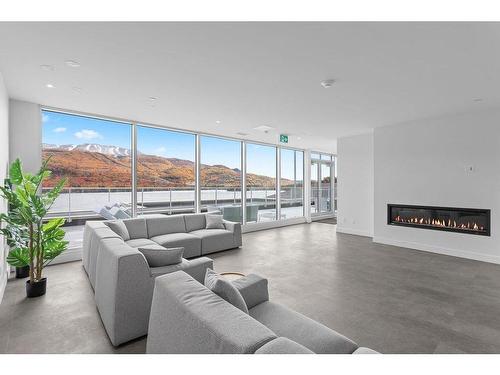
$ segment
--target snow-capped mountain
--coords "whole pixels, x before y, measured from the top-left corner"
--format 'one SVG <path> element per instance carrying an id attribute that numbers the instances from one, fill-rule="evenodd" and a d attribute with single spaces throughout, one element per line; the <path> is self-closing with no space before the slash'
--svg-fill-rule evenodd
<path id="1" fill-rule="evenodd" d="M 116 146 L 107 145 L 91 144 L 86 143 L 86 144 L 75 145 L 75 144 L 60 145 L 50 144 L 43 144 L 43 149 L 56 149 L 66 151 L 71 151 L 75 150 L 89 152 L 96 152 L 117 157 L 130 156 L 130 149 L 120 147 Z"/>

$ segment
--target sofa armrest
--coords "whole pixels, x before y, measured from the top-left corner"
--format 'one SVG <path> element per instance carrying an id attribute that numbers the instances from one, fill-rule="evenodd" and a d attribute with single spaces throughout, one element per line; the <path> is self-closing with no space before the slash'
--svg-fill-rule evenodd
<path id="1" fill-rule="evenodd" d="M 202 257 L 194 259 L 187 261 L 189 262 L 186 268 L 182 270 L 202 284 L 204 284 L 205 275 L 207 269 L 213 269 L 213 260 L 207 257 Z"/>
<path id="2" fill-rule="evenodd" d="M 232 281 L 233 285 L 239 290 L 242 295 L 244 299 L 248 309 L 250 309 L 261 303 L 265 302 L 269 300 L 268 285 L 268 280 L 258 275 L 254 274 L 250 274 L 248 275 Z"/>
<path id="3" fill-rule="evenodd" d="M 96 276 L 95 299 L 102 321 L 111 341 L 115 346 L 140 336 L 147 334 L 149 312 L 152 296 L 154 279 L 150 277 L 150 270 L 144 257 L 141 253 L 127 245 L 120 239 L 103 239 L 102 247 L 98 255 Z"/>
<path id="4" fill-rule="evenodd" d="M 242 245 L 242 240 L 241 223 L 237 222 L 230 222 L 232 221 L 223 220 L 224 225 L 226 229 L 227 230 L 233 233 L 233 237 L 236 248 Z"/>

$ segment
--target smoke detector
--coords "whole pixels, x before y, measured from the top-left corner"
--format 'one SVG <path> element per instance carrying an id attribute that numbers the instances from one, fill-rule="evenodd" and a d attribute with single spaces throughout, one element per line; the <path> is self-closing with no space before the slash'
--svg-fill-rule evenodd
<path id="1" fill-rule="evenodd" d="M 265 125 L 260 125 L 262 126 L 255 127 L 254 130 L 257 130 L 263 132 L 267 134 L 270 130 L 274 129 L 275 128 Z"/>
<path id="2" fill-rule="evenodd" d="M 327 79 L 329 80 L 325 80 L 321 82 L 321 86 L 324 88 L 328 88 L 332 87 L 335 82 L 335 80 L 333 79 Z"/>

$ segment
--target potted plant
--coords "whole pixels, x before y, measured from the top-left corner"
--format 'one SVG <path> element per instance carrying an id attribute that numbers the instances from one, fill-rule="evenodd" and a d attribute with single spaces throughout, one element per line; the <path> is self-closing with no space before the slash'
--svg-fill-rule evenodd
<path id="1" fill-rule="evenodd" d="M 0 195 L 8 201 L 10 208 L 9 212 L 0 214 L 0 231 L 6 238 L 11 248 L 6 262 L 15 267 L 29 266 L 29 279 L 26 283 L 27 298 L 36 297 L 46 294 L 46 278 L 42 277 L 43 268 L 66 249 L 68 242 L 64 240 L 65 233 L 61 228 L 65 221 L 62 217 L 45 220 L 47 213 L 64 186 L 66 179 L 59 181 L 54 188 L 45 193 L 41 193 L 41 187 L 44 180 L 50 176 L 51 172 L 46 168 L 50 159 L 45 160 L 38 173 L 34 175 L 23 172 L 20 160 L 16 159 L 12 164 L 9 170 L 9 177 L 12 187 L 8 184 L 4 187 L 0 187 Z"/>

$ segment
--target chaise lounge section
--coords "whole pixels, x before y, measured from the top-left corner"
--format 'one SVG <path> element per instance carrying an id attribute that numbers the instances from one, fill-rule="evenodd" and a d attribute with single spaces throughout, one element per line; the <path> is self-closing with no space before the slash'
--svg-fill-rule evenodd
<path id="1" fill-rule="evenodd" d="M 319 323 L 279 304 L 269 301 L 267 280 L 257 275 L 250 275 L 233 281 L 233 285 L 239 290 L 247 306 L 249 313 L 247 314 L 220 297 L 202 284 L 184 272 L 175 272 L 156 278 L 149 327 L 149 334 L 147 340 L 147 353 L 182 354 L 221 354 L 225 353 L 240 354 L 248 353 L 263 354 L 367 354 L 378 353 L 370 349 L 358 346 L 355 342 Z"/>

